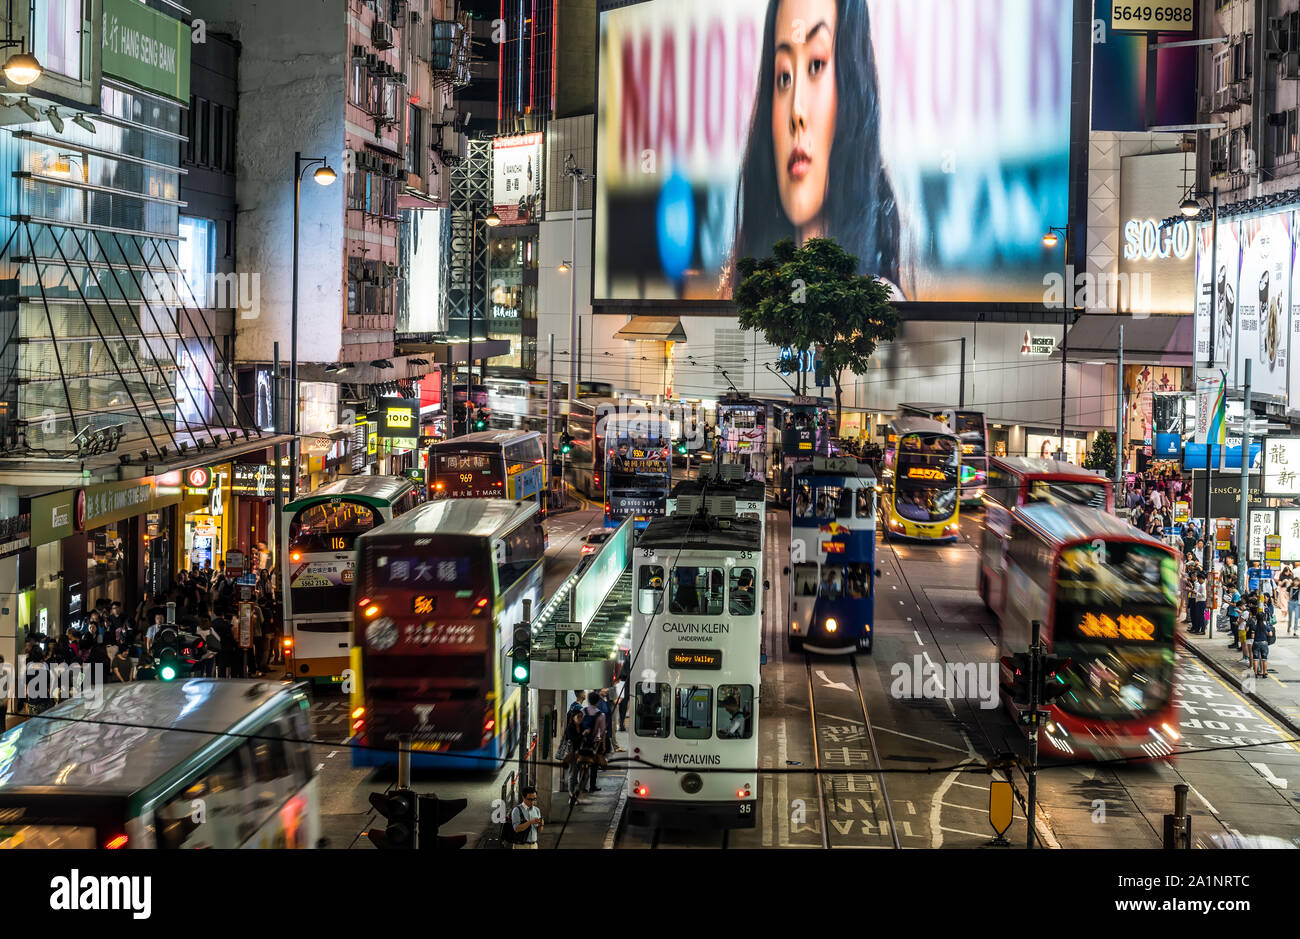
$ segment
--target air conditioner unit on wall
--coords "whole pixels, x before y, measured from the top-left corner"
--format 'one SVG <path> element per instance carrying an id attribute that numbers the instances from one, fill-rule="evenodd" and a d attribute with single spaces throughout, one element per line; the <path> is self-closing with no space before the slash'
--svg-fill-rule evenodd
<path id="1" fill-rule="evenodd" d="M 1300 51 L 1289 51 L 1284 55 L 1282 60 L 1283 72 L 1283 77 L 1287 79 L 1300 79 Z"/>

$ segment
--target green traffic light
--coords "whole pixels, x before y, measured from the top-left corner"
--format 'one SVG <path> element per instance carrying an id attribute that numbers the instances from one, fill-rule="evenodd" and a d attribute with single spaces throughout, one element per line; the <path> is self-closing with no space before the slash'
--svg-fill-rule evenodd
<path id="1" fill-rule="evenodd" d="M 515 681 L 522 683 L 527 681 L 529 673 L 527 666 L 520 664 L 515 664 L 513 673 Z"/>
<path id="2" fill-rule="evenodd" d="M 160 670 L 160 678 L 165 681 L 172 681 L 176 676 L 176 671 L 174 667 L 168 665 L 162 667 Z"/>

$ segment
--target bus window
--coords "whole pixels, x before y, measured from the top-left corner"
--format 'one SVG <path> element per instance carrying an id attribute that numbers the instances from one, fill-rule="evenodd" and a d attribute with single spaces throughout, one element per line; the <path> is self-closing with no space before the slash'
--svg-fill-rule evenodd
<path id="1" fill-rule="evenodd" d="M 664 585 L 664 567 L 657 565 L 647 565 L 640 568 L 638 590 L 638 611 L 644 614 L 658 613 L 662 611 Z"/>
<path id="2" fill-rule="evenodd" d="M 294 774 L 279 725 L 273 724 L 263 728 L 258 739 L 250 740 L 248 746 L 254 781 L 252 789 L 253 800 L 250 809 L 251 821 L 258 829 L 271 819 L 296 789 Z"/>
<path id="3" fill-rule="evenodd" d="M 749 739 L 753 734 L 753 687 L 748 685 L 722 685 L 718 687 L 717 736 L 722 739 Z"/>
<path id="4" fill-rule="evenodd" d="M 802 563 L 795 566 L 794 592 L 796 596 L 816 596 L 818 581 L 818 565 L 814 563 Z"/>
<path id="5" fill-rule="evenodd" d="M 503 536 L 501 543 L 504 553 L 504 559 L 498 563 L 498 574 L 500 590 L 504 591 L 530 570 L 543 557 L 545 539 L 544 530 L 535 517 L 526 520 L 512 531 Z"/>
<path id="6" fill-rule="evenodd" d="M 675 736 L 680 739 L 706 739 L 712 735 L 712 688 L 705 686 L 684 686 L 678 688 L 676 693 Z"/>
<path id="7" fill-rule="evenodd" d="M 682 567 L 673 568 L 672 591 L 669 607 L 671 613 L 717 616 L 723 614 L 723 571 L 719 568 Z"/>
<path id="8" fill-rule="evenodd" d="M 665 738 L 669 736 L 667 701 L 672 691 L 668 684 L 654 683 L 636 683 L 636 703 L 634 715 L 636 735 L 644 737 Z"/>
<path id="9" fill-rule="evenodd" d="M 157 813 L 158 848 L 171 849 L 203 847 L 222 848 L 236 848 L 258 827 L 251 822 L 245 802 L 248 792 L 244 775 L 244 747 L 229 753 L 213 768 L 190 785 L 177 792 Z M 195 800 L 202 800 L 204 811 L 201 822 L 195 819 Z"/>
<path id="10" fill-rule="evenodd" d="M 730 615 L 750 616 L 754 614 L 755 606 L 755 572 L 753 568 L 733 568 L 730 577 L 730 592 L 729 611 Z"/>

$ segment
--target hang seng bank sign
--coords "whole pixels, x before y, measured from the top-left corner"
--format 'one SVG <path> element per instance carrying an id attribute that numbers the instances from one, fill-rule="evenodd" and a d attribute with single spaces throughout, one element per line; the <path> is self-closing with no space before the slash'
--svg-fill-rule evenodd
<path id="1" fill-rule="evenodd" d="M 151 9 L 136 0 L 103 0 L 103 21 L 102 72 L 185 103 L 189 102 L 191 29 L 183 22 Z"/>

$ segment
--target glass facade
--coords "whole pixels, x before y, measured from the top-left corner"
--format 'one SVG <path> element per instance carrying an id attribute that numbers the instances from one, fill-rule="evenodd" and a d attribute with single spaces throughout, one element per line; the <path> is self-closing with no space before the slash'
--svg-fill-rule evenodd
<path id="1" fill-rule="evenodd" d="M 530 374 L 536 370 L 538 236 L 536 232 L 516 234 L 497 230 L 490 236 L 488 258 L 489 301 L 488 306 L 488 338 L 510 340 L 511 354 L 492 358 L 488 364 L 495 369 L 516 370 Z"/>

